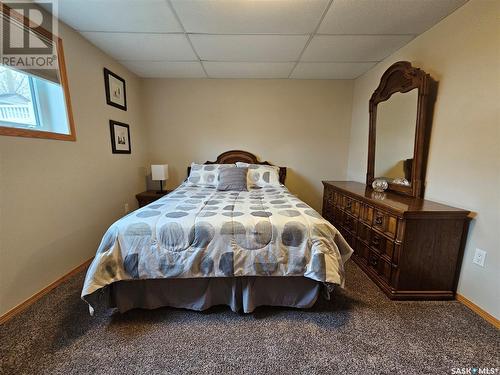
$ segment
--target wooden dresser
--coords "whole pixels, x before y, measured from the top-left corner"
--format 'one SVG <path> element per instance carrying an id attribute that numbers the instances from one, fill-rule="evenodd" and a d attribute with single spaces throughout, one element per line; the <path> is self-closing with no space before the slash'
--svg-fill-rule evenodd
<path id="1" fill-rule="evenodd" d="M 454 299 L 470 219 L 468 211 L 421 199 L 406 196 L 391 192 L 379 193 L 362 183 L 343 181 L 323 181 L 324 188 L 323 209 L 323 216 L 339 230 L 354 250 L 353 259 L 368 276 L 392 299 Z"/>

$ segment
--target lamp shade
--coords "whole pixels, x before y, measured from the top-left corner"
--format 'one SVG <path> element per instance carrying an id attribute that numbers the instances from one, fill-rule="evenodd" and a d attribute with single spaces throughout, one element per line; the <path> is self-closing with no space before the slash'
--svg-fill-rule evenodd
<path id="1" fill-rule="evenodd" d="M 162 165 L 151 165 L 152 180 L 158 180 L 162 181 L 168 179 L 168 167 L 167 163 Z"/>

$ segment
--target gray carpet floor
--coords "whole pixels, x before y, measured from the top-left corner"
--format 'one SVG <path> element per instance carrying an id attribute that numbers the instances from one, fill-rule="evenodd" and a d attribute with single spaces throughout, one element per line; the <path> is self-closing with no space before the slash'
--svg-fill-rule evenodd
<path id="1" fill-rule="evenodd" d="M 113 310 L 90 318 L 86 305 L 79 299 L 84 273 L 80 274 L 54 290 L 24 312 L 0 327 L 0 373 L 7 374 L 280 374 L 452 374 L 452 368 L 478 367 L 499 367 L 500 332 L 457 302 L 392 302 L 350 261 L 347 268 L 347 285 L 345 290 L 337 290 L 331 301 L 319 300 L 313 308 L 306 310 L 261 307 L 252 314 L 237 314 L 224 307 L 215 307 L 203 313 L 167 308 L 150 311 L 134 310 L 123 315 Z"/>

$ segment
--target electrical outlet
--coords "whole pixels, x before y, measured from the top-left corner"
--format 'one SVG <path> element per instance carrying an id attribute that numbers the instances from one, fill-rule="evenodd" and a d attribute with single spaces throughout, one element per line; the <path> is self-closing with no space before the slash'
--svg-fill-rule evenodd
<path id="1" fill-rule="evenodd" d="M 129 211 L 129 205 L 130 204 L 126 203 L 124 205 L 124 212 L 126 215 Z"/>
<path id="2" fill-rule="evenodd" d="M 472 262 L 482 267 L 484 267 L 485 260 L 486 256 L 486 251 L 476 248 L 474 256 Z"/>

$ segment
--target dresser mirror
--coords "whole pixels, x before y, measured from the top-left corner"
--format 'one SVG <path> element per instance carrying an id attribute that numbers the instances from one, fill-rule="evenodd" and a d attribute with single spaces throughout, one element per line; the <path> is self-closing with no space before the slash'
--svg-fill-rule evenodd
<path id="1" fill-rule="evenodd" d="M 416 88 L 406 93 L 394 93 L 387 101 L 379 103 L 377 110 L 377 127 L 375 147 L 375 169 L 374 174 L 375 178 L 384 178 L 391 182 L 411 186 L 411 164 L 413 160 L 418 95 Z"/>
<path id="2" fill-rule="evenodd" d="M 409 62 L 398 62 L 389 67 L 382 77 L 380 83 L 370 99 L 370 122 L 367 177 L 367 184 L 371 185 L 374 179 L 385 179 L 388 183 L 388 189 L 404 194 L 416 197 L 423 197 L 426 165 L 432 118 L 437 84 L 430 76 L 420 69 L 412 67 Z"/>

